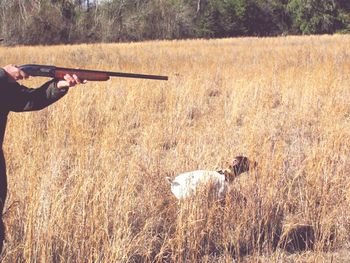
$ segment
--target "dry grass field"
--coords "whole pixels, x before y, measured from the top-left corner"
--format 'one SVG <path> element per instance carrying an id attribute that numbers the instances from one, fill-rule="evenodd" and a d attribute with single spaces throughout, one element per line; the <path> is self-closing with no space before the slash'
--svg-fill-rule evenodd
<path id="1" fill-rule="evenodd" d="M 68 95 L 52 106 L 39 112 L 11 113 L 4 144 L 8 167 L 9 193 L 4 215 L 7 233 L 3 262 L 346 262 L 350 252 L 350 35 L 179 41 L 39 47 L 0 47 L 0 65 L 31 63 L 141 73 L 169 75 L 169 82 L 118 78 L 105 82 L 92 82 L 71 89 Z M 172 195 L 165 179 L 190 170 L 224 168 L 225 161 L 237 155 L 245 155 L 258 163 L 258 167 L 235 181 L 226 197 L 225 205 L 205 198 L 205 194 L 179 204 Z M 296 233 L 303 235 L 307 248 L 293 246 Z M 32 78 L 22 83 L 35 88 L 46 79 Z"/>

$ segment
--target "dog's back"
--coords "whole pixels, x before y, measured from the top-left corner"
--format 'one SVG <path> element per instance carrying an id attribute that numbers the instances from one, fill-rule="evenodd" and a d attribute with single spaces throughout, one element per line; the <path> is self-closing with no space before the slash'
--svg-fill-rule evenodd
<path id="1" fill-rule="evenodd" d="M 196 170 L 198 171 L 193 171 L 181 174 L 177 176 L 174 180 L 170 181 L 171 185 L 171 190 L 177 199 L 183 199 L 195 195 L 196 191 L 202 185 L 212 184 L 214 186 L 214 190 L 217 191 L 218 195 L 222 195 L 225 190 L 225 176 L 218 172 L 214 171 Z"/>

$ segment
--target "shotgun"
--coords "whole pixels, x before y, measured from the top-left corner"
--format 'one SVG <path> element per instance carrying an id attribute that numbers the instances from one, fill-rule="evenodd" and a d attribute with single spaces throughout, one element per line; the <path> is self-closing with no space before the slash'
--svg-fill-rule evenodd
<path id="1" fill-rule="evenodd" d="M 130 73 L 116 72 L 102 71 L 82 69 L 67 68 L 45 65 L 29 64 L 25 64 L 27 65 L 22 65 L 18 67 L 20 69 L 30 76 L 50 77 L 57 79 L 63 79 L 66 74 L 70 74 L 71 75 L 75 74 L 78 78 L 82 80 L 95 81 L 105 81 L 112 77 L 140 78 L 143 79 L 164 80 L 168 80 L 168 76 L 152 75 L 140 74 Z"/>

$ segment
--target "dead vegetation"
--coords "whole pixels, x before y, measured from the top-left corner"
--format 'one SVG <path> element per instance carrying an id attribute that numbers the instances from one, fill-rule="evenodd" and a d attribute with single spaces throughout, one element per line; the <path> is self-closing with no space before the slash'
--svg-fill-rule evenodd
<path id="1" fill-rule="evenodd" d="M 49 108 L 37 113 L 11 114 L 5 142 L 9 179 L 9 197 L 6 210 L 7 240 L 2 262 L 211 262 L 254 261 L 317 262 L 346 259 L 350 233 L 350 176 L 350 101 L 349 35 L 338 36 L 265 38 L 185 41 L 46 47 L 32 47 L 0 48 L 1 65 L 12 63 L 54 64 L 67 67 L 85 65 L 89 68 L 170 75 L 168 82 L 121 79 L 100 83 L 92 83 L 72 89 L 66 97 Z M 243 154 L 257 161 L 259 165 L 254 172 L 237 180 L 226 197 L 225 203 L 208 203 L 205 197 L 178 206 L 163 178 L 196 169 L 215 169 L 237 154 Z M 115 64 L 107 63 L 93 55 L 101 49 Z M 42 80 L 32 79 L 24 83 L 30 87 L 39 84 Z"/>

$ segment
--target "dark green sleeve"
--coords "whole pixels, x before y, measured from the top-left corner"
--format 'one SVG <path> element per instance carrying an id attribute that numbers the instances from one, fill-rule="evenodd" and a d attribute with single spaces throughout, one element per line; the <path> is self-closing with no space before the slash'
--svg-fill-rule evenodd
<path id="1" fill-rule="evenodd" d="M 31 111 L 40 110 L 50 105 L 58 100 L 64 96 L 67 92 L 69 88 L 57 88 L 57 80 L 51 80 L 43 85 L 39 88 L 35 89 L 31 89 L 21 85 L 17 83 L 8 83 L 7 87 L 8 93 L 7 91 L 9 102 L 8 100 L 9 110 L 12 111 L 18 112 L 27 111 Z"/>

